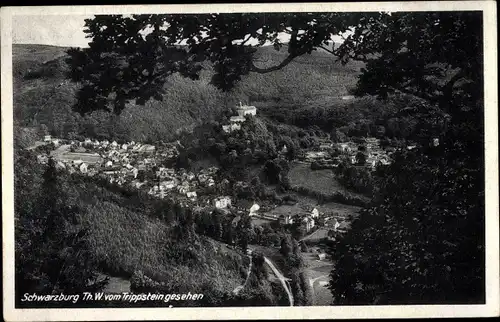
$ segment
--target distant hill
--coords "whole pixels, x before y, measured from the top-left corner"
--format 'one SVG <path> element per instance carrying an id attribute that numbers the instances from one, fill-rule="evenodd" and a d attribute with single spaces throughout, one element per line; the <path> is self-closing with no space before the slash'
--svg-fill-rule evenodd
<path id="1" fill-rule="evenodd" d="M 38 127 L 44 123 L 53 135 L 68 137 L 84 136 L 141 141 L 171 140 L 181 129 L 188 129 L 211 117 L 215 117 L 237 101 L 249 102 L 255 105 L 263 104 L 270 105 L 284 101 L 305 104 L 310 100 L 322 95 L 333 96 L 346 95 L 349 89 L 354 86 L 360 66 L 357 62 L 344 66 L 336 61 L 335 57 L 322 50 L 296 58 L 293 62 L 281 70 L 266 74 L 253 73 L 245 77 L 231 93 L 223 93 L 210 84 L 211 71 L 204 71 L 198 81 L 189 80 L 176 74 L 168 78 L 163 102 L 150 101 L 143 107 L 130 104 L 119 117 L 104 112 L 95 112 L 88 116 L 82 117 L 70 109 L 75 101 L 77 85 L 65 79 L 65 72 L 68 68 L 64 62 L 66 47 L 39 45 L 14 44 L 13 49 L 14 106 L 14 116 L 16 124 L 22 127 Z M 278 52 L 272 47 L 261 47 L 256 55 L 256 62 L 259 66 L 272 65 L 280 62 L 286 56 L 286 45 Z"/>

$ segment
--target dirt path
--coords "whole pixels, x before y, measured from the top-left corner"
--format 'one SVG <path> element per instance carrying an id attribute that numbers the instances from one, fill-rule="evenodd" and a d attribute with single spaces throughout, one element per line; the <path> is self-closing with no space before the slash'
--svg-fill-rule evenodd
<path id="1" fill-rule="evenodd" d="M 267 257 L 263 257 L 265 261 L 282 284 L 288 296 L 289 300 L 290 306 L 294 306 L 294 302 L 293 295 L 289 287 L 288 281 L 275 266 Z"/>
<path id="2" fill-rule="evenodd" d="M 250 260 L 247 272 L 247 276 L 243 284 L 236 287 L 233 291 L 233 292 L 236 296 L 245 286 L 249 279 L 251 273 L 253 262 L 253 258 L 251 255 L 251 251 L 248 252 L 250 253 L 246 256 L 248 256 Z"/>

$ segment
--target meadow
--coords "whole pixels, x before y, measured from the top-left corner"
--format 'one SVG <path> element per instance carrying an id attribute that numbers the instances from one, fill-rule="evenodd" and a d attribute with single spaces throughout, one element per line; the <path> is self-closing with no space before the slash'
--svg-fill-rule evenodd
<path id="1" fill-rule="evenodd" d="M 315 170 L 311 170 L 310 164 L 300 163 L 293 163 L 290 168 L 289 174 L 290 183 L 292 186 L 300 186 L 315 192 L 326 194 L 333 193 L 338 191 L 343 192 L 346 190 L 336 179 L 334 172 L 329 169 Z"/>

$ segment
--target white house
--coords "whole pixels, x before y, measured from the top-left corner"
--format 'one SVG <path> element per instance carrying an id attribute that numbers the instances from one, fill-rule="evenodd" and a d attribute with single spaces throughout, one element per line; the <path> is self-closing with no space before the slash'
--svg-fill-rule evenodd
<path id="1" fill-rule="evenodd" d="M 114 140 L 111 144 L 112 147 L 118 147 L 118 143 L 115 141 Z"/>
<path id="2" fill-rule="evenodd" d="M 304 225 L 307 232 L 311 230 L 314 227 L 315 223 L 314 219 L 309 216 L 307 216 L 302 219 L 302 225 Z"/>
<path id="3" fill-rule="evenodd" d="M 340 145 L 340 149 L 344 152 L 351 152 L 351 149 L 347 143 L 341 143 Z"/>
<path id="4" fill-rule="evenodd" d="M 165 180 L 167 181 L 162 181 L 159 185 L 165 189 L 169 189 L 167 190 L 173 189 L 176 185 L 175 181 L 173 180 Z"/>
<path id="5" fill-rule="evenodd" d="M 64 163 L 60 161 L 58 161 L 55 166 L 57 170 L 58 169 L 66 169 L 66 167 Z"/>
<path id="6" fill-rule="evenodd" d="M 79 167 L 80 171 L 83 173 L 87 173 L 88 169 L 88 165 L 85 163 L 81 163 Z"/>
<path id="7" fill-rule="evenodd" d="M 194 191 L 192 192 L 188 192 L 187 191 L 186 196 L 191 199 L 196 199 L 197 195 L 198 194 Z"/>
<path id="8" fill-rule="evenodd" d="M 153 153 L 155 150 L 155 146 L 147 144 L 146 144 L 142 146 L 141 146 L 139 150 L 139 152 L 148 153 Z"/>
<path id="9" fill-rule="evenodd" d="M 46 142 L 50 142 L 52 140 L 51 135 L 45 135 L 44 138 L 45 143 Z"/>
<path id="10" fill-rule="evenodd" d="M 289 215 L 281 215 L 279 218 L 280 223 L 283 224 L 293 224 L 294 220 L 292 216 L 288 214 Z"/>
<path id="11" fill-rule="evenodd" d="M 260 208 L 261 207 L 257 204 L 255 203 L 250 207 L 249 212 L 249 216 L 255 215 Z"/>
<path id="12" fill-rule="evenodd" d="M 241 123 L 245 121 L 245 117 L 243 116 L 239 116 L 239 115 L 237 116 L 231 116 L 230 119 L 230 123 L 232 124 L 237 123 Z"/>
<path id="13" fill-rule="evenodd" d="M 319 212 L 317 208 L 314 208 L 311 213 L 311 218 L 318 218 L 319 216 Z"/>
<path id="14" fill-rule="evenodd" d="M 128 147 L 127 144 L 123 144 L 121 147 L 121 149 L 126 150 L 127 150 Z"/>
<path id="15" fill-rule="evenodd" d="M 241 125 L 238 123 L 232 123 L 228 125 L 222 125 L 222 128 L 224 132 L 229 133 L 233 131 L 239 130 L 241 129 Z"/>
<path id="16" fill-rule="evenodd" d="M 340 226 L 340 224 L 336 218 L 335 220 L 334 229 L 335 233 Z"/>
<path id="17" fill-rule="evenodd" d="M 251 115 L 255 116 L 257 111 L 256 107 L 254 106 L 242 105 L 241 101 L 240 104 L 237 108 L 237 112 L 240 117 L 244 117 L 246 115 Z"/>
<path id="18" fill-rule="evenodd" d="M 231 198 L 228 196 L 222 196 L 215 199 L 214 200 L 214 204 L 216 208 L 221 208 L 219 209 L 226 208 L 231 205 Z"/>
<path id="19" fill-rule="evenodd" d="M 108 160 L 105 165 L 107 167 L 111 167 L 113 164 L 114 163 L 110 160 Z"/>

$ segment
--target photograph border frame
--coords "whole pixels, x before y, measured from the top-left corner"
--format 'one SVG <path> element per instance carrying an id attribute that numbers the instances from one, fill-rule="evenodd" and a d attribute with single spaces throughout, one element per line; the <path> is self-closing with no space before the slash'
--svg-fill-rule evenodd
<path id="1" fill-rule="evenodd" d="M 500 315 L 499 284 L 498 152 L 497 33 L 496 3 L 492 1 L 420 1 L 412 2 L 311 3 L 205 4 L 167 5 L 73 6 L 1 7 L 0 26 L 1 38 L 1 91 L 2 161 L 2 224 L 4 317 L 5 321 L 31 321 L 54 320 L 79 321 L 86 320 L 192 320 L 237 319 L 305 319 L 388 318 L 457 317 L 487 317 Z M 16 15 L 56 15 L 162 13 L 298 12 L 326 12 L 330 11 L 345 12 L 394 11 L 468 11 L 477 10 L 483 12 L 484 58 L 484 101 L 485 183 L 486 303 L 478 305 L 403 305 L 347 306 L 273 307 L 167 308 L 37 309 L 16 309 L 14 305 L 14 238 L 13 143 L 12 48 L 12 17 Z"/>

